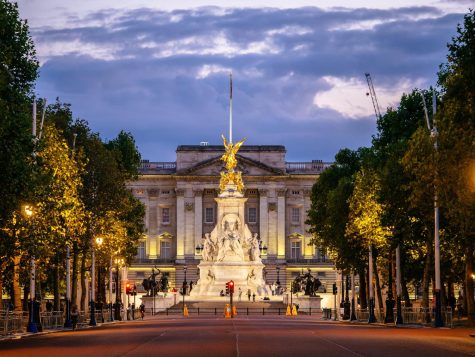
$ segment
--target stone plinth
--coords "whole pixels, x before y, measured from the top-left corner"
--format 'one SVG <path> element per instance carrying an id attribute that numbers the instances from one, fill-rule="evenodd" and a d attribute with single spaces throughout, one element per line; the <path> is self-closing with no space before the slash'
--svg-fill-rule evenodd
<path id="1" fill-rule="evenodd" d="M 170 307 L 179 302 L 179 297 L 176 296 L 176 293 L 167 293 L 166 296 L 160 295 L 155 296 L 155 298 L 147 296 L 142 296 L 141 299 L 143 304 L 145 305 L 146 311 L 151 311 L 155 305 L 155 312 L 162 311 Z M 154 302 L 155 299 L 155 304 Z"/>
<path id="2" fill-rule="evenodd" d="M 268 290 L 262 277 L 264 265 L 262 262 L 256 262 L 246 261 L 242 262 L 226 261 L 221 262 L 202 262 L 199 264 L 200 274 L 200 278 L 196 285 L 191 292 L 191 296 L 195 297 L 204 296 L 219 296 L 221 291 L 225 291 L 226 282 L 233 280 L 235 288 L 235 296 L 237 296 L 240 287 L 244 298 L 249 289 L 258 296 L 265 296 L 269 294 Z"/>
<path id="3" fill-rule="evenodd" d="M 299 308 L 304 309 L 321 309 L 321 304 L 322 298 L 318 296 L 316 297 L 305 296 L 301 296 L 297 298 L 295 296 L 293 299 L 293 303 L 299 305 Z"/>

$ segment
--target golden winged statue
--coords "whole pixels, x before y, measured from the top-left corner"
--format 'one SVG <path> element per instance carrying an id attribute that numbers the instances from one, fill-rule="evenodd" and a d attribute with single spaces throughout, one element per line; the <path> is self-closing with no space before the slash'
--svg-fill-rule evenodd
<path id="1" fill-rule="evenodd" d="M 225 153 L 222 155 L 221 160 L 222 160 L 226 163 L 225 168 L 229 171 L 233 170 L 237 165 L 237 160 L 235 156 L 237 152 L 243 144 L 246 139 L 243 139 L 235 144 L 231 143 L 228 143 L 226 139 L 223 134 L 221 136 L 223 140 L 225 149 Z"/>
<path id="2" fill-rule="evenodd" d="M 227 184 L 234 184 L 239 192 L 243 193 L 244 185 L 242 179 L 241 172 L 235 172 L 234 169 L 237 165 L 236 154 L 246 139 L 240 141 L 235 144 L 231 143 L 228 143 L 223 134 L 221 136 L 223 140 L 225 149 L 225 153 L 222 155 L 221 160 L 225 162 L 225 166 L 228 172 L 221 172 L 220 187 L 220 191 L 224 192 Z"/>

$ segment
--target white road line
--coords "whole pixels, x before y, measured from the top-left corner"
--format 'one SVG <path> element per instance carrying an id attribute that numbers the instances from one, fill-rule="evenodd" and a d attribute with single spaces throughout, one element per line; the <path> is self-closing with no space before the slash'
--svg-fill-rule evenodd
<path id="1" fill-rule="evenodd" d="M 236 325 L 235 325 L 234 321 L 232 321 L 235 332 L 236 340 L 236 356 L 239 357 L 240 354 L 239 349 L 239 335 L 237 331 Z"/>
<path id="2" fill-rule="evenodd" d="M 346 347 L 335 342 L 325 338 L 321 336 L 316 335 L 315 332 L 312 332 L 312 334 L 316 336 L 318 338 L 322 340 L 335 345 L 346 351 L 351 353 L 352 354 L 356 356 L 363 357 L 365 356 L 363 355 L 358 353 Z"/>

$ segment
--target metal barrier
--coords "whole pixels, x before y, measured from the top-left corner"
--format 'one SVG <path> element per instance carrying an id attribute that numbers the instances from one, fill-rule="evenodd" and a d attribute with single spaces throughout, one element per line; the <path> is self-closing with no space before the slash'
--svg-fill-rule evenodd
<path id="1" fill-rule="evenodd" d="M 433 325 L 435 317 L 434 314 L 434 310 L 431 308 L 424 308 L 420 307 L 418 308 L 402 308 L 402 314 L 403 324 L 412 325 L 418 325 L 429 326 Z M 446 308 L 442 308 L 442 318 L 446 327 L 453 328 L 453 313 L 452 308 L 448 307 Z M 357 309 L 356 314 L 357 320 L 361 322 L 367 322 L 369 318 L 369 309 Z M 383 309 L 375 309 L 375 315 L 377 322 L 383 323 L 385 318 L 385 314 Z M 397 314 L 397 310 L 395 308 L 393 311 L 394 317 L 394 321 L 396 321 Z"/>
<path id="2" fill-rule="evenodd" d="M 287 307 L 277 308 L 236 308 L 237 315 L 286 315 Z M 224 304 L 222 308 L 188 308 L 188 315 L 224 315 Z M 179 314 L 183 314 L 183 308 L 172 307 L 156 312 L 156 314 L 169 315 Z M 316 315 L 321 313 L 321 309 L 303 308 L 298 308 L 298 314 L 311 315 Z"/>
<path id="3" fill-rule="evenodd" d="M 0 336 L 14 333 L 23 332 L 23 312 L 15 312 L 0 310 Z"/>
<path id="4" fill-rule="evenodd" d="M 44 329 L 53 329 L 62 328 L 64 325 L 64 319 L 63 312 L 61 311 L 54 311 L 50 312 L 41 312 L 40 315 L 40 320 L 41 324 Z"/>

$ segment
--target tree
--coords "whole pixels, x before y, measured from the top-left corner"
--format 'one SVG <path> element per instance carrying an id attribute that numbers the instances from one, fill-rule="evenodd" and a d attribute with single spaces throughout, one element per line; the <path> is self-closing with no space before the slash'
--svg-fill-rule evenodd
<path id="1" fill-rule="evenodd" d="M 467 307 L 470 325 L 475 326 L 474 282 L 472 276 L 474 271 L 475 231 L 475 189 L 473 185 L 475 178 L 475 71 L 473 64 L 475 60 L 475 10 L 471 10 L 464 18 L 464 24 L 457 27 L 457 34 L 448 45 L 447 63 L 442 66 L 439 75 L 439 83 L 443 91 L 442 105 L 436 119 L 439 130 L 439 159 L 438 164 L 441 202 L 445 208 L 448 219 L 448 229 L 455 236 L 455 240 L 464 251 L 465 274 L 464 293 L 465 303 Z"/>
<path id="2" fill-rule="evenodd" d="M 361 149 L 354 151 L 347 149 L 341 149 L 335 157 L 335 163 L 321 174 L 319 178 L 312 188 L 311 205 L 306 223 L 310 226 L 309 232 L 313 234 L 311 244 L 326 248 L 329 252 L 332 259 L 335 263 L 337 268 L 346 271 L 353 269 L 357 271 L 360 277 L 360 281 L 364 287 L 366 261 L 365 256 L 366 248 L 358 240 L 348 240 L 345 235 L 346 226 L 349 212 L 348 199 L 352 195 L 354 183 L 354 176 L 361 166 L 361 162 L 366 160 L 369 155 L 367 149 Z M 365 289 L 361 289 L 361 305 L 366 308 Z"/>
<path id="3" fill-rule="evenodd" d="M 27 201 L 32 188 L 32 174 L 31 155 L 33 151 L 33 145 L 31 133 L 31 97 L 35 79 L 38 75 L 38 63 L 33 42 L 30 36 L 27 24 L 19 18 L 18 8 L 16 4 L 5 0 L 0 0 L 0 169 L 2 173 L 0 177 L 0 237 L 0 295 L 3 291 L 3 279 L 5 270 L 11 263 L 11 258 L 18 255 L 16 244 L 16 238 L 12 238 L 7 227 L 18 221 L 15 217 L 15 213 L 20 211 L 21 203 Z M 19 262 L 17 258 L 14 263 L 14 269 L 18 269 Z"/>
<path id="4" fill-rule="evenodd" d="M 349 200 L 349 218 L 346 227 L 345 236 L 349 241 L 354 240 L 359 241 L 362 246 L 376 251 L 381 250 L 387 247 L 387 240 L 390 235 L 389 229 L 382 225 L 383 206 L 379 202 L 380 183 L 375 171 L 363 169 L 356 174 L 354 190 Z M 383 307 L 382 299 L 376 260 L 374 260 L 374 273 L 376 280 L 377 294 L 380 308 Z"/>

